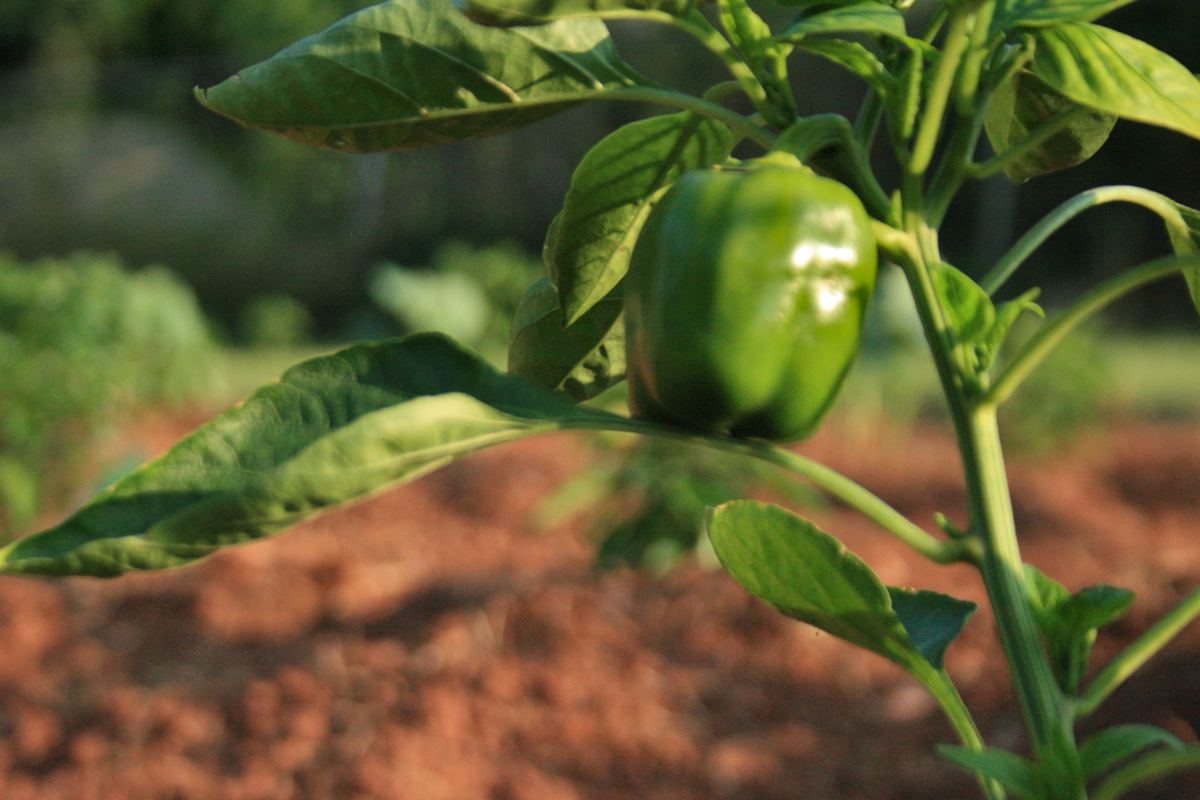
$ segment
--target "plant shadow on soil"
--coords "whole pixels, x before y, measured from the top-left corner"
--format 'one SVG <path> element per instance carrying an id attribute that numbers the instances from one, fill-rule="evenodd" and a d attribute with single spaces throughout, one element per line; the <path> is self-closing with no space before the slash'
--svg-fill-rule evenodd
<path id="1" fill-rule="evenodd" d="M 594 798 L 907 800 L 974 797 L 973 783 L 930 755 L 952 733 L 923 692 L 892 665 L 783 618 L 752 600 L 722 574 L 687 566 L 661 579 L 624 571 L 595 575 L 580 520 L 541 534 L 527 520 L 541 498 L 585 466 L 588 449 L 570 435 L 530 440 L 475 456 L 446 470 L 268 541 L 224 552 L 188 570 L 108 581 L 0 579 L 0 795 L 7 800 L 245 799 L 590 800 Z M 1129 617 L 1099 638 L 1097 657 L 1109 657 L 1194 586 L 1200 573 L 1200 504 L 1200 424 L 1123 423 L 1095 433 L 1059 459 L 1013 463 L 1012 482 L 1027 559 L 1074 588 L 1103 581 L 1135 589 L 1139 598 Z M 952 442 L 931 429 L 871 438 L 871 447 L 846 446 L 846 437 L 828 428 L 801 449 L 855 477 L 923 524 L 937 511 L 963 518 Z M 1189 630 L 1087 725 L 1153 721 L 1192 741 L 1200 718 L 1200 631 Z M 992 635 L 981 612 L 952 648 L 947 661 L 990 744 L 1019 748 L 1022 736 Z M 967 568 L 927 565 L 835 503 L 810 512 L 821 526 L 837 534 L 890 584 L 919 586 L 985 601 Z M 155 449 L 191 425 L 169 420 L 142 426 L 128 436 Z M 1140 800 L 1200 797 L 1200 780 L 1181 778 L 1136 795 Z"/>

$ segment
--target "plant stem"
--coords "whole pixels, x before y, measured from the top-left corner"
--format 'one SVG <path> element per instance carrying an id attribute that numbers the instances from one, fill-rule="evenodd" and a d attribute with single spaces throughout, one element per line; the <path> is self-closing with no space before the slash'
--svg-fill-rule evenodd
<path id="1" fill-rule="evenodd" d="M 1127 271 L 1104 283 L 1085 295 L 1070 308 L 1039 329 L 1037 333 L 1013 359 L 994 381 L 987 395 L 988 402 L 998 406 L 1009 398 L 1022 382 L 1052 351 L 1063 338 L 1089 317 L 1126 294 L 1147 284 L 1163 279 L 1190 267 L 1200 268 L 1200 255 L 1190 256 L 1172 256 L 1156 260 Z"/>
<path id="2" fill-rule="evenodd" d="M 988 294 L 994 294 L 1035 250 L 1063 226 L 1085 210 L 1107 203 L 1116 202 L 1127 202 L 1142 206 L 1158 214 L 1169 228 L 1185 239 L 1190 236 L 1188 228 L 1177 207 L 1169 198 L 1156 192 L 1136 186 L 1122 185 L 1111 185 L 1092 189 L 1081 193 L 1067 200 L 1048 214 L 1016 242 L 980 282 Z"/>
<path id="3" fill-rule="evenodd" d="M 585 422 L 579 425 L 579 429 L 617 430 L 644 435 L 651 434 L 754 458 L 790 471 L 803 477 L 830 495 L 847 504 L 918 553 L 935 562 L 944 564 L 961 562 L 976 563 L 980 557 L 977 544 L 971 540 L 941 540 L 929 534 L 883 500 L 853 480 L 828 466 L 780 447 L 763 442 L 715 436 L 703 436 L 637 421 L 610 418 L 601 423 L 592 424 Z"/>
<path id="4" fill-rule="evenodd" d="M 974 18 L 973 13 L 952 12 L 948 27 L 944 48 L 939 58 L 932 85 L 926 101 L 922 120 L 916 136 L 911 158 L 908 164 L 908 174 L 922 177 L 930 165 L 945 113 L 955 81 L 957 71 L 970 43 L 970 26 Z"/>
<path id="5" fill-rule="evenodd" d="M 934 670 L 930 665 L 928 674 L 917 674 L 916 676 L 930 693 L 941 708 L 963 745 L 968 749 L 978 752 L 984 751 L 984 743 L 972 716 L 963 701 L 957 689 L 944 670 Z M 1003 800 L 1006 796 L 1003 788 L 994 780 L 980 777 L 979 782 L 984 795 L 989 800 Z"/>
<path id="6" fill-rule="evenodd" d="M 694 8 L 687 15 L 680 17 L 658 12 L 653 12 L 667 18 L 662 21 L 690 34 L 721 60 L 732 77 L 739 82 L 755 107 L 768 121 L 777 116 L 765 87 L 748 64 L 742 58 L 725 36 L 711 24 L 705 16 Z"/>
<path id="7" fill-rule="evenodd" d="M 677 108 L 695 113 L 724 123 L 737 135 L 751 140 L 769 150 L 774 146 L 775 136 L 769 131 L 755 124 L 740 114 L 719 104 L 690 95 L 670 90 L 647 87 L 633 87 L 619 89 L 599 95 L 601 99 L 632 101 L 649 103 Z"/>
<path id="8" fill-rule="evenodd" d="M 1200 588 L 1194 590 L 1181 604 L 1163 617 L 1124 650 L 1099 672 L 1077 701 L 1075 707 L 1076 715 L 1080 717 L 1090 714 L 1117 688 L 1132 674 L 1163 648 L 1175 635 L 1200 614 Z"/>

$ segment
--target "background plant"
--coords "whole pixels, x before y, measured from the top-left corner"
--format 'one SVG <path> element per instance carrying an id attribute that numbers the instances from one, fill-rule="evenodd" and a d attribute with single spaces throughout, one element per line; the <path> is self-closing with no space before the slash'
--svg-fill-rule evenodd
<path id="1" fill-rule="evenodd" d="M 652 103 L 675 111 L 623 126 L 593 147 L 579 164 L 547 243 L 547 273 L 536 313 L 517 317 L 507 376 L 444 337 L 424 335 L 363 346 L 301 364 L 52 530 L 0 550 L 0 566 L 12 572 L 108 574 L 181 565 L 222 546 L 265 536 L 330 507 L 440 467 L 456 456 L 529 435 L 567 429 L 638 433 L 713 447 L 790 469 L 863 514 L 926 558 L 976 567 L 985 585 L 1028 735 L 1028 757 L 986 747 L 941 660 L 974 607 L 945 595 L 883 585 L 864 563 L 811 523 L 777 507 L 742 500 L 721 505 L 708 515 L 709 538 L 724 567 L 747 589 L 783 612 L 896 663 L 924 686 L 944 710 L 961 744 L 940 749 L 944 758 L 976 775 L 987 798 L 1116 798 L 1147 779 L 1200 763 L 1200 752 L 1160 729 L 1118 725 L 1077 744 L 1074 727 L 1200 611 L 1200 589 L 1085 682 L 1095 633 L 1130 607 L 1130 593 L 1103 585 L 1072 591 L 1021 561 L 997 424 L 997 411 L 1070 332 L 1099 310 L 1141 286 L 1183 274 L 1189 298 L 1200 308 L 1200 213 L 1150 190 L 1120 184 L 1087 190 L 1065 202 L 1022 236 L 977 280 L 945 261 L 938 236 L 961 188 L 1002 172 L 1020 180 L 1077 165 L 1100 148 L 1115 116 L 1200 138 L 1200 82 L 1171 56 L 1093 21 L 1133 0 L 963 0 L 939 3 L 931 21 L 911 33 L 901 4 L 873 2 L 798 3 L 799 13 L 773 28 L 744 2 L 725 0 L 706 13 L 686 3 L 525 3 L 520 0 L 474 0 L 463 14 L 439 0 L 395 0 L 368 9 L 199 94 L 202 104 L 233 119 L 308 144 L 350 153 L 423 147 L 509 130 L 588 99 Z M 622 280 L 642 222 L 674 181 L 687 171 L 725 164 L 739 144 L 746 151 L 781 150 L 853 187 L 871 214 L 880 251 L 904 272 L 958 439 L 971 512 L 966 520 L 938 519 L 944 536 L 932 536 L 847 477 L 773 444 L 651 424 L 580 404 L 622 379 Z M 1151 261 L 1099 283 L 1016 346 L 1007 339 L 1019 317 L 1042 316 L 1034 290 L 997 297 L 1013 274 L 1053 233 L 1084 210 L 1117 201 L 1140 205 L 1162 219 L 1174 255 Z M 693 37 L 727 69 L 730 79 L 699 96 L 662 87 L 621 61 L 599 16 L 669 25 Z M 800 114 L 787 69 L 796 49 L 832 61 L 868 85 L 863 108 L 853 121 L 835 114 Z M 881 182 L 869 157 L 877 138 L 896 166 L 896 180 Z M 721 101 L 739 92 L 754 109 L 746 115 Z M 413 41 L 425 56 L 416 70 L 408 56 Z M 996 155 L 977 154 L 985 134 Z"/>

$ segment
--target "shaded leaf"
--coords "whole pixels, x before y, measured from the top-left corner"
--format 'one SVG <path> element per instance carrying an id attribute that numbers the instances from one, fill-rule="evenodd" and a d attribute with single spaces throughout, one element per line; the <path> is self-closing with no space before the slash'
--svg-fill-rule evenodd
<path id="1" fill-rule="evenodd" d="M 223 547 L 264 537 L 323 511 L 434 470 L 467 453 L 529 435 L 577 426 L 599 427 L 628 421 L 576 406 L 516 377 L 499 373 L 479 357 L 437 334 L 423 334 L 349 349 L 300 364 L 238 406 L 196 430 L 161 457 L 123 479 L 58 526 L 0 549 L 0 572 L 110 576 L 131 571 L 180 566 Z"/>
<path id="2" fill-rule="evenodd" d="M 1092 800 L 1116 800 L 1139 786 L 1177 772 L 1192 770 L 1200 768 L 1200 746 L 1192 745 L 1183 749 L 1162 751 L 1147 755 L 1116 771 L 1091 795 Z"/>
<path id="3" fill-rule="evenodd" d="M 913 644 L 925 659 L 937 669 L 942 669 L 945 652 L 951 642 L 958 636 L 966 622 L 976 609 L 976 604 L 930 591 L 889 588 L 893 611 L 900 620 Z"/>
<path id="4" fill-rule="evenodd" d="M 557 292 L 550 280 L 542 277 L 529 288 L 521 300 L 513 320 L 513 331 L 508 353 L 508 370 L 548 389 L 561 391 L 576 401 L 588 400 L 623 379 L 625 372 L 624 329 L 622 317 L 623 301 L 619 291 L 615 291 L 588 310 L 578 321 L 565 328 Z"/>
<path id="5" fill-rule="evenodd" d="M 750 501 L 732 501 L 711 510 L 708 524 L 709 538 L 722 565 L 747 591 L 789 616 L 884 657 L 921 676 L 932 664 L 910 635 L 893 606 L 893 596 L 868 567 L 838 541 L 804 519 L 776 506 Z M 927 652 L 943 652 L 956 616 L 965 620 L 967 604 L 925 593 L 926 597 L 906 596 L 901 601 Z"/>
<path id="6" fill-rule="evenodd" d="M 1079 755 L 1086 779 L 1091 779 L 1107 771 L 1126 759 L 1153 747 L 1164 746 L 1170 749 L 1181 749 L 1185 747 L 1184 743 L 1168 731 L 1154 726 L 1141 724 L 1132 724 L 1112 727 L 1099 732 L 1082 743 L 1079 748 Z"/>
<path id="7" fill-rule="evenodd" d="M 1200 211 L 1179 204 L 1175 204 L 1189 230 L 1190 235 L 1184 236 L 1169 227 L 1168 231 L 1176 255 L 1200 254 Z M 1191 298 L 1199 314 L 1200 312 L 1200 267 L 1192 267 L 1184 270 L 1184 276 L 1188 286 Z"/>
<path id="8" fill-rule="evenodd" d="M 1039 781 L 1034 764 L 1017 754 L 993 748 L 977 751 L 955 746 L 939 745 L 936 749 L 939 756 L 974 775 L 997 781 L 1008 791 L 1021 800 L 1040 800 L 1043 796 L 1039 787 Z"/>
<path id="9" fill-rule="evenodd" d="M 1124 118 L 1174 130 L 1200 139 L 1200 82 L 1179 62 L 1148 44 L 1122 33 L 1093 24 L 1069 23 L 1037 30 L 1035 54 L 1028 68 L 1053 90 L 1078 104 Z"/>
<path id="10" fill-rule="evenodd" d="M 1092 157 L 1106 142 L 1117 120 L 1116 115 L 1081 107 L 1047 86 L 1031 72 L 1022 71 L 999 87 L 990 100 L 985 117 L 985 130 L 995 152 L 1000 154 L 1021 143 L 1040 127 L 1053 122 L 1067 114 L 1073 114 L 1071 121 L 1062 129 L 1031 151 L 1005 166 L 1005 174 L 1015 182 L 1020 183 L 1035 177 L 1073 167 Z"/>
<path id="11" fill-rule="evenodd" d="M 808 36 L 817 35 L 854 33 L 873 34 L 901 38 L 907 37 L 903 14 L 891 7 L 878 2 L 858 2 L 802 14 L 790 21 L 781 33 L 774 37 L 780 41 L 795 43 Z"/>
<path id="12" fill-rule="evenodd" d="M 806 39 L 799 45 L 802 50 L 821 57 L 846 69 L 863 80 L 874 90 L 881 93 L 888 92 L 889 80 L 886 68 L 876 55 L 859 43 L 836 39 Z"/>
<path id="13" fill-rule="evenodd" d="M 993 30 L 1005 30 L 1015 27 L 1034 27 L 1051 26 L 1066 22 L 1085 22 L 1096 19 L 1126 5 L 1130 4 L 1136 0 L 1009 0 L 1000 4 L 992 26 Z"/>
<path id="14" fill-rule="evenodd" d="M 587 99 L 639 83 L 639 77 L 621 61 L 602 21 L 591 19 L 566 20 L 534 28 L 499 29 L 476 25 L 454 9 L 448 0 L 391 0 L 362 10 L 208 90 L 197 89 L 197 98 L 209 109 L 248 126 L 272 132 L 306 144 L 348 152 L 414 149 L 497 133 L 528 124 Z"/>
<path id="15" fill-rule="evenodd" d="M 557 287 L 568 324 L 572 324 L 613 289 L 627 271 L 629 259 L 639 231 L 654 202 L 685 172 L 726 161 L 733 146 L 733 136 L 723 124 L 684 113 L 654 117 L 628 124 L 601 140 L 587 153 L 574 172 L 559 224 L 553 234 L 552 277 Z"/>

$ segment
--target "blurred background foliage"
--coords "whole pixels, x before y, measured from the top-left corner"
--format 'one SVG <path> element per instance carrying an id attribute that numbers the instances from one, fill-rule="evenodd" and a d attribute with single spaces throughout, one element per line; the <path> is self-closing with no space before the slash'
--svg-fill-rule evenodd
<path id="1" fill-rule="evenodd" d="M 209 85 L 366 5 L 370 0 L 56 0 L 0 2 L 0 381 L 0 533 L 27 526 L 46 504 L 70 503 L 71 473 L 118 409 L 182 403 L 217 405 L 244 393 L 299 358 L 336 343 L 437 328 L 463 339 L 502 367 L 512 312 L 523 290 L 542 270 L 534 256 L 580 157 L 609 130 L 656 110 L 630 104 L 589 104 L 504 136 L 413 153 L 351 156 L 309 149 L 243 129 L 198 108 L 189 89 Z M 1179 287 L 1167 282 L 1139 294 L 1069 349 L 1018 397 L 1009 417 L 1013 444 L 1046 449 L 1114 408 L 1161 414 L 1196 414 L 1200 387 L 1190 366 L 1200 362 L 1194 313 Z M 599 445 L 598 468 L 548 503 L 546 515 L 593 507 L 602 564 L 640 563 L 662 568 L 695 543 L 705 505 L 739 495 L 762 476 L 718 457 L 615 441 Z M 1049 209 L 1077 191 L 1102 183 L 1136 182 L 1200 208 L 1200 174 L 1195 141 L 1140 125 L 1124 123 L 1087 167 L 1013 186 L 1000 177 L 969 188 L 943 230 L 945 251 L 956 264 L 975 275 Z M 848 424 L 868 430 L 881 415 L 907 425 L 941 410 L 935 380 L 898 276 L 886 273 L 874 308 L 867 348 L 837 411 Z M 1106 274 L 1165 251 L 1165 235 L 1157 218 L 1128 206 L 1097 208 L 1053 239 L 1012 282 L 1013 293 L 1037 284 L 1049 309 Z M 719 64 L 677 32 L 644 25 L 613 25 L 621 53 L 640 70 L 664 83 L 697 92 L 724 77 Z M 1146 39 L 1200 72 L 1200 5 L 1191 0 L 1148 0 L 1113 13 L 1104 23 Z M 797 59 L 792 72 L 801 112 L 855 112 L 863 93 L 859 83 L 823 61 Z M 792 10 L 763 4 L 768 16 L 782 22 Z M 600 400 L 621 405 L 620 388 Z M 928 13 L 931 0 L 919 0 L 914 14 Z M 885 181 L 892 166 L 879 154 Z"/>

